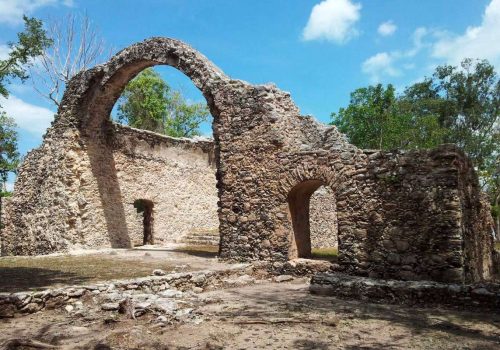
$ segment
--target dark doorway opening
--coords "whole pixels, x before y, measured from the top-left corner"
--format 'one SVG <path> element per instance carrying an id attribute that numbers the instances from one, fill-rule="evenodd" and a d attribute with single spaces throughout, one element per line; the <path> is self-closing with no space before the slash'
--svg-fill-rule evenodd
<path id="1" fill-rule="evenodd" d="M 153 214 L 153 210 L 154 204 L 152 201 L 145 199 L 139 199 L 134 201 L 134 206 L 138 213 L 143 213 L 143 245 L 149 245 L 154 244 L 153 227 L 154 218 Z"/>
<path id="2" fill-rule="evenodd" d="M 323 260 L 330 260 L 335 259 L 338 252 L 337 247 L 338 238 L 337 233 L 337 222 L 335 200 L 333 193 L 328 189 L 323 187 L 325 184 L 320 180 L 307 180 L 293 187 L 288 196 L 289 209 L 291 216 L 293 229 L 292 242 L 289 252 L 289 259 L 302 258 L 320 258 Z M 315 198 L 315 208 L 314 230 L 311 229 L 311 197 L 321 186 L 325 193 L 317 193 L 321 194 Z M 328 203 L 318 203 L 321 201 L 328 201 Z M 318 235 L 312 238 L 311 234 Z"/>

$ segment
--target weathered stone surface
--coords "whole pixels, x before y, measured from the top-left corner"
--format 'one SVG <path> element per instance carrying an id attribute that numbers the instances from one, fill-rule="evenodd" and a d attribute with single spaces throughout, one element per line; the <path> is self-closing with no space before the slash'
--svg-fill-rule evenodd
<path id="1" fill-rule="evenodd" d="M 119 303 L 105 303 L 101 305 L 101 309 L 105 311 L 115 311 L 119 309 Z"/>
<path id="2" fill-rule="evenodd" d="M 500 284 L 495 283 L 471 285 L 455 284 L 450 284 L 428 281 L 407 281 L 383 280 L 364 277 L 351 276 L 337 273 L 317 274 L 311 279 L 310 292 L 314 294 L 331 295 L 340 298 L 350 298 L 368 300 L 372 302 L 377 302 L 414 305 L 433 306 L 437 305 L 479 309 L 487 309 L 500 313 Z"/>
<path id="3" fill-rule="evenodd" d="M 186 219 L 202 226 L 218 226 L 221 237 L 220 258 L 232 261 L 265 261 L 283 263 L 290 259 L 310 255 L 311 235 L 309 204 L 313 193 L 322 186 L 330 188 L 335 199 L 339 248 L 339 267 L 346 272 L 363 276 L 374 275 L 384 278 L 431 279 L 441 281 L 471 282 L 491 278 L 493 250 L 489 206 L 481 195 L 478 180 L 471 163 L 461 150 L 451 145 L 444 145 L 432 150 L 397 152 L 363 151 L 350 144 L 334 126 L 326 126 L 307 116 L 302 116 L 290 96 L 273 85 L 254 85 L 230 78 L 198 52 L 184 43 L 169 38 L 152 38 L 123 50 L 105 64 L 79 74 L 68 85 L 55 121 L 45 136 L 42 146 L 28 154 L 20 169 L 13 197 L 6 207 L 8 222 L 2 233 L 2 254 L 39 254 L 65 250 L 80 245 L 127 247 L 135 244 L 137 227 L 131 202 L 136 199 L 159 196 L 158 207 L 179 201 L 167 198 L 188 195 L 206 198 L 207 209 L 218 200 L 218 216 L 199 214 L 203 206 L 195 208 L 195 218 L 174 218 L 186 226 Z M 127 82 L 143 69 L 158 64 L 171 65 L 186 74 L 205 96 L 213 116 L 213 143 L 167 138 L 115 125 L 109 119 L 109 114 Z M 169 181 L 193 173 L 192 187 L 180 190 Z M 214 177 L 208 177 L 207 167 L 215 170 L 217 189 L 205 187 Z M 152 178 L 167 178 L 160 188 Z M 180 152 L 193 161 L 185 162 L 177 158 Z M 192 202 L 184 200 L 181 204 L 189 207 Z"/>
<path id="4" fill-rule="evenodd" d="M 6 303 L 4 304 L 0 304 L 0 318 L 10 318 L 14 317 L 15 313 L 16 313 L 17 309 L 15 305 L 10 303 Z"/>
<path id="5" fill-rule="evenodd" d="M 133 297 L 134 306 L 139 309 L 144 309 L 148 308 L 174 311 L 175 302 L 169 299 L 179 298 L 190 293 L 183 293 L 183 291 L 199 291 L 206 287 L 214 288 L 225 285 L 227 280 L 233 280 L 238 281 L 238 286 L 253 283 L 254 279 L 245 273 L 250 267 L 246 264 L 239 264 L 228 267 L 227 269 L 214 271 L 210 270 L 185 273 L 172 273 L 161 276 L 152 276 L 130 280 L 119 280 L 104 284 L 86 286 L 76 289 L 72 287 L 52 289 L 41 292 L 30 292 L 7 294 L 0 295 L 0 318 L 13 317 L 17 314 L 27 314 L 46 309 L 64 308 L 70 312 L 76 309 L 81 310 L 83 306 L 82 302 L 78 299 L 84 297 L 85 293 L 80 293 L 81 290 L 95 290 L 99 288 L 106 292 L 100 293 L 91 299 L 99 301 L 99 308 L 105 311 L 115 311 L 119 309 L 121 303 L 125 300 Z M 157 290 L 159 286 L 163 286 L 163 291 Z M 165 286 L 173 288 L 165 291 Z"/>
<path id="6" fill-rule="evenodd" d="M 293 276 L 289 275 L 281 275 L 276 277 L 273 279 L 277 282 L 282 283 L 280 282 L 285 282 L 293 280 Z"/>

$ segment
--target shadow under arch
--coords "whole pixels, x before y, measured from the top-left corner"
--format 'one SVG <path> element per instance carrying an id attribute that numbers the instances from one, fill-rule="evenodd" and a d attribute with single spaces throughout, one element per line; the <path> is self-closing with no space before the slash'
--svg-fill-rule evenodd
<path id="1" fill-rule="evenodd" d="M 343 261 L 343 255 L 347 252 L 343 238 L 349 228 L 349 209 L 347 197 L 349 190 L 353 188 L 354 184 L 351 177 L 344 175 L 342 168 L 339 172 L 326 165 L 310 164 L 306 166 L 300 166 L 283 176 L 280 182 L 281 196 L 287 203 L 290 215 L 291 226 L 290 239 L 288 254 L 288 259 L 301 258 L 311 258 L 310 220 L 309 216 L 310 212 L 310 199 L 312 195 L 319 187 L 324 186 L 331 189 L 335 198 L 337 217 L 337 225 L 339 262 Z"/>
<path id="2" fill-rule="evenodd" d="M 312 256 L 310 230 L 310 199 L 312 194 L 321 186 L 326 184 L 320 180 L 306 180 L 293 187 L 288 196 L 288 202 L 291 215 L 293 229 L 292 242 L 289 254 L 289 258 L 309 258 Z"/>
<path id="3" fill-rule="evenodd" d="M 135 44 L 119 52 L 106 63 L 79 74 L 69 82 L 62 100 L 54 126 L 57 129 L 77 128 L 82 142 L 89 159 L 93 176 L 96 180 L 101 203 L 111 246 L 115 248 L 127 248 L 132 246 L 126 222 L 126 216 L 113 151 L 117 136 L 114 125 L 110 118 L 112 109 L 128 82 L 144 69 L 158 65 L 166 65 L 177 69 L 186 75 L 202 93 L 206 100 L 213 118 L 212 125 L 215 149 L 216 177 L 218 181 L 220 167 L 218 122 L 222 104 L 216 102 L 215 96 L 221 87 L 230 80 L 223 72 L 200 53 L 181 41 L 168 38 L 152 38 Z"/>

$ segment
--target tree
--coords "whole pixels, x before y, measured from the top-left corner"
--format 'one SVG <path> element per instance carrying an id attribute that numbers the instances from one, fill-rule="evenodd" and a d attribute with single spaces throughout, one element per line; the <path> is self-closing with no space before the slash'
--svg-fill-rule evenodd
<path id="1" fill-rule="evenodd" d="M 464 59 L 461 64 L 460 68 L 448 65 L 437 67 L 433 75 L 408 87 L 401 96 L 395 96 L 394 89 L 390 84 L 385 88 L 380 85 L 358 89 L 352 93 L 349 106 L 332 115 L 333 123 L 348 136 L 351 142 L 359 147 L 384 149 L 399 148 L 428 148 L 443 143 L 455 143 L 464 150 L 471 159 L 478 172 L 483 190 L 489 194 L 493 209 L 492 213 L 495 218 L 497 234 L 500 226 L 500 82 L 493 66 L 485 60 Z"/>
<path id="2" fill-rule="evenodd" d="M 174 90 L 163 80 L 159 74 L 149 67 L 127 84 L 118 103 L 118 120 L 133 127 L 152 131 L 175 137 L 192 137 L 200 134 L 198 130 L 200 124 L 208 118 L 209 114 L 208 108 L 205 104 L 199 103 L 188 104 L 180 92 Z"/>
<path id="3" fill-rule="evenodd" d="M 18 42 L 8 44 L 10 51 L 6 60 L 0 60 L 0 95 L 6 98 L 9 96 L 7 85 L 13 79 L 19 79 L 24 82 L 28 77 L 27 68 L 32 65 L 33 59 L 38 56 L 48 47 L 52 44 L 52 40 L 47 35 L 40 20 L 23 16 L 24 23 L 25 27 L 23 32 L 18 33 Z M 5 112 L 0 110 L 0 197 L 8 195 L 5 187 L 8 177 L 9 172 L 15 172 L 20 160 L 17 148 L 17 137 L 16 125 L 13 119 L 7 116 Z"/>
<path id="4" fill-rule="evenodd" d="M 179 91 L 173 91 L 170 95 L 169 107 L 167 108 L 168 114 L 164 124 L 164 134 L 175 137 L 191 137 L 199 135 L 199 127 L 201 123 L 207 120 L 210 114 L 207 105 L 203 103 L 196 103 L 188 104 L 182 95 Z"/>
<path id="5" fill-rule="evenodd" d="M 4 97 L 8 97 L 9 93 L 6 86 L 12 79 L 20 79 L 22 82 L 28 78 L 28 74 L 26 68 L 32 65 L 32 59 L 42 54 L 44 50 L 48 48 L 52 44 L 52 40 L 48 38 L 41 21 L 37 19 L 23 16 L 25 28 L 23 32 L 18 33 L 18 43 L 8 43 L 10 51 L 6 60 L 0 60 L 0 94 Z"/>
<path id="6" fill-rule="evenodd" d="M 499 123 L 500 103 L 500 82 L 493 66 L 485 60 L 464 59 L 461 64 L 461 68 L 447 65 L 437 67 L 432 77 L 426 79 L 407 88 L 403 98 L 413 105 L 412 112 L 417 115 L 425 115 L 434 114 L 438 116 L 440 126 L 448 130 L 443 141 L 449 143 L 455 143 L 465 151 L 480 171 L 486 169 L 486 164 L 492 161 L 488 158 L 497 156 L 500 150 L 500 127 Z"/>
<path id="7" fill-rule="evenodd" d="M 106 44 L 86 14 L 82 15 L 68 14 L 64 19 L 50 19 L 48 22 L 48 35 L 54 43 L 50 46 L 44 48 L 40 60 L 40 64 L 32 68 L 32 82 L 33 86 L 38 93 L 58 107 L 64 91 L 65 87 L 72 77 L 80 72 L 92 67 L 105 58 Z"/>
<path id="8" fill-rule="evenodd" d="M 15 121 L 11 118 L 7 116 L 5 112 L 0 112 L 0 180 L 1 184 L 0 191 L 0 197 L 6 196 L 6 187 L 5 187 L 8 177 L 9 172 L 13 172 L 16 170 L 20 160 L 20 156 L 17 147 L 17 134 Z"/>
<path id="9" fill-rule="evenodd" d="M 442 142 L 445 131 L 439 125 L 437 116 L 432 114 L 420 115 L 413 113 L 411 104 L 397 97 L 393 86 L 389 84 L 385 89 L 381 84 L 355 90 L 351 95 L 351 100 L 348 108 L 341 108 L 338 113 L 332 113 L 333 124 L 337 126 L 339 130 L 347 135 L 352 143 L 362 148 L 391 149 L 431 148 Z"/>
<path id="10" fill-rule="evenodd" d="M 427 78 L 422 82 L 410 86 L 405 93 L 405 97 L 414 104 L 414 113 L 424 114 L 433 113 L 439 116 L 440 125 L 448 130 L 445 137 L 445 142 L 455 143 L 463 149 L 472 160 L 478 172 L 483 190 L 488 194 L 491 200 L 493 217 L 496 225 L 497 239 L 500 239 L 500 94 L 500 81 L 494 67 L 485 60 L 463 59 L 460 68 L 447 65 L 438 67 L 431 78 Z"/>

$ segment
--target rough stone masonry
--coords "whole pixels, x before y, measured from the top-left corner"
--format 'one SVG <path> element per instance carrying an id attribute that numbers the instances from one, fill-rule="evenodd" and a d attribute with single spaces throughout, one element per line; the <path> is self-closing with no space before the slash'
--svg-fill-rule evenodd
<path id="1" fill-rule="evenodd" d="M 221 258 L 232 261 L 266 261 L 280 263 L 296 257 L 309 257 L 311 247 L 309 208 L 311 196 L 320 186 L 327 186 L 335 195 L 338 226 L 339 264 L 342 272 L 364 276 L 413 280 L 425 279 L 449 282 L 472 282 L 491 278 L 493 249 L 488 204 L 482 196 L 474 169 L 462 151 L 451 145 L 444 145 L 436 149 L 410 152 L 386 152 L 361 150 L 350 144 L 335 127 L 321 124 L 310 117 L 302 116 L 289 95 L 272 85 L 254 85 L 230 78 L 197 51 L 182 42 L 166 38 L 152 38 L 123 50 L 106 63 L 79 74 L 69 83 L 55 120 L 45 136 L 41 147 L 29 153 L 19 172 L 14 195 L 7 208 L 8 221 L 2 233 L 2 254 L 41 254 L 64 250 L 70 241 L 108 238 L 112 246 L 131 245 L 128 213 L 130 199 L 138 197 L 137 191 L 145 189 L 141 182 L 135 187 L 130 183 L 138 176 L 153 178 L 166 169 L 133 163 L 133 177 L 122 164 L 128 151 L 142 147 L 145 159 L 159 147 L 151 140 L 143 140 L 131 129 L 118 127 L 110 121 L 110 113 L 127 82 L 147 67 L 164 64 L 175 67 L 188 76 L 204 95 L 213 116 L 214 152 L 206 152 L 202 142 L 170 141 L 197 154 L 192 164 L 194 170 L 212 163 L 216 169 Z M 171 190 L 166 186 L 156 189 L 161 193 Z M 207 218 L 207 225 L 213 225 L 213 220 Z"/>

